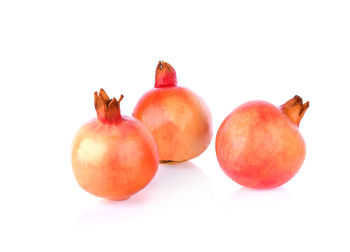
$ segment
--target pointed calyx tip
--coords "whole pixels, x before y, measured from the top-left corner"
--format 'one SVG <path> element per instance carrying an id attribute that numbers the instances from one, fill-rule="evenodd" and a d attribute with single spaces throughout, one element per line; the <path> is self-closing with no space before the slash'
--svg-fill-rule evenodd
<path id="1" fill-rule="evenodd" d="M 155 88 L 169 87 L 173 87 L 177 85 L 177 80 L 176 73 L 173 67 L 168 63 L 163 61 L 159 61 L 159 62 L 156 69 L 155 82 Z"/>
<path id="2" fill-rule="evenodd" d="M 159 61 L 157 66 L 157 70 L 160 69 L 158 70 L 162 70 L 164 61 Z"/>
<path id="3" fill-rule="evenodd" d="M 308 108 L 309 108 L 309 101 L 308 101 L 305 103 L 303 103 L 303 99 L 300 96 L 296 95 L 291 99 L 286 102 L 286 103 L 281 106 L 281 110 L 282 110 L 284 114 L 286 114 L 289 118 L 295 125 L 299 127 L 300 122 Z"/>
<path id="4" fill-rule="evenodd" d="M 94 92 L 94 102 L 98 120 L 102 123 L 115 123 L 121 120 L 120 107 L 120 102 L 123 98 L 123 95 L 120 96 L 119 100 L 116 100 L 116 98 L 110 99 L 105 91 L 101 88 L 99 94 L 98 91 Z"/>

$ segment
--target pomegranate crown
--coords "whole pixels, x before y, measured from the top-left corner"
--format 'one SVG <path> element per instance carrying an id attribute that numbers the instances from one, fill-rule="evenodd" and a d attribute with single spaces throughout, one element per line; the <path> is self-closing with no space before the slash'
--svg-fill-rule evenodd
<path id="1" fill-rule="evenodd" d="M 300 122 L 308 108 L 309 108 L 309 101 L 308 101 L 305 103 L 303 103 L 303 99 L 300 96 L 296 95 L 291 99 L 289 100 L 281 106 L 281 108 L 284 114 L 286 114 L 289 118 L 295 125 L 299 127 Z"/>
<path id="2" fill-rule="evenodd" d="M 115 99 L 117 98 L 110 99 L 105 91 L 101 88 L 99 93 L 96 91 L 94 94 L 94 103 L 97 114 L 98 121 L 102 123 L 106 123 L 108 124 L 115 123 L 121 120 L 120 105 L 120 103 L 124 96 L 122 94 L 118 100 Z"/>
<path id="3" fill-rule="evenodd" d="M 173 67 L 168 63 L 163 61 L 159 61 L 159 62 L 156 69 L 155 80 L 155 88 L 162 88 L 169 87 L 173 87 L 177 85 L 177 80 L 176 73 Z"/>

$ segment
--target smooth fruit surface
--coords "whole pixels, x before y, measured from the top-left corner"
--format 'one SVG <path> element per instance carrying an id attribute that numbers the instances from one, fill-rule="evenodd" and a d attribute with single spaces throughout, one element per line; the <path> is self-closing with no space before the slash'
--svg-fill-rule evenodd
<path id="1" fill-rule="evenodd" d="M 183 161 L 191 159 L 201 154 L 206 149 L 210 142 L 212 135 L 211 117 L 210 112 L 202 99 L 187 88 L 181 87 L 173 87 L 164 89 L 153 89 L 145 94 L 139 101 L 132 115 L 142 122 L 152 134 L 157 144 L 159 153 L 159 157 L 161 161 Z"/>
<path id="2" fill-rule="evenodd" d="M 224 172 L 231 178 L 238 183 L 244 186 L 254 188 L 270 188 L 279 186 L 290 180 L 299 170 L 304 160 L 306 151 L 304 141 L 298 129 L 299 123 L 307 108 L 309 103 L 302 104 L 299 97 L 295 97 L 281 107 L 277 107 L 269 103 L 262 101 L 254 101 L 243 104 L 237 108 L 224 120 L 219 129 L 216 138 L 216 152 L 219 163 Z"/>
<path id="3" fill-rule="evenodd" d="M 139 122 L 133 118 L 119 115 L 121 114 L 113 112 L 106 113 L 114 105 L 110 105 L 107 110 L 96 108 L 98 112 L 98 118 L 92 120 L 81 127 L 75 135 L 72 146 L 72 166 L 75 177 L 79 185 L 88 192 L 96 196 L 112 200 L 121 200 L 126 199 L 146 186 L 154 176 L 158 167 L 158 155 L 156 145 L 151 135 L 145 127 Z M 111 102 L 106 98 L 108 105 Z M 119 102 L 116 111 L 119 111 Z"/>
<path id="4" fill-rule="evenodd" d="M 164 62 L 159 62 L 156 73 L 156 83 L 154 88 L 143 95 L 138 102 L 134 109 L 133 116 L 143 123 L 153 135 L 157 145 L 159 154 L 160 162 L 179 162 L 191 159 L 201 154 L 209 145 L 212 135 L 212 123 L 211 114 L 203 99 L 187 88 L 177 86 L 176 75 L 174 69 L 168 64 Z"/>

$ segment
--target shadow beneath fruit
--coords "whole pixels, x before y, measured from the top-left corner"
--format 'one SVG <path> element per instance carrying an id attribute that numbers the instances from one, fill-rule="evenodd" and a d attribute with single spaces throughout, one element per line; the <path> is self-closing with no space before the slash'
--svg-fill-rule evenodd
<path id="1" fill-rule="evenodd" d="M 226 224 L 230 222 L 232 226 L 236 226 L 248 234 L 252 232 L 259 234 L 265 234 L 266 230 L 270 230 L 275 229 L 283 232 L 284 223 L 297 220 L 294 218 L 296 211 L 300 211 L 299 208 L 300 204 L 296 204 L 295 197 L 286 189 L 282 187 L 278 188 L 265 190 L 257 190 L 245 188 L 241 188 L 231 194 L 221 205 L 222 216 L 230 216 L 230 218 L 221 218 L 218 222 L 222 225 Z"/>
<path id="2" fill-rule="evenodd" d="M 262 208 L 274 206 L 279 206 L 284 205 L 289 202 L 293 199 L 293 195 L 289 191 L 283 187 L 280 187 L 272 189 L 265 189 L 261 190 L 242 187 L 236 191 L 224 202 L 223 207 L 226 208 L 238 207 L 243 208 Z"/>
<path id="3" fill-rule="evenodd" d="M 144 207 L 145 203 L 145 200 L 137 195 L 134 196 L 122 201 L 112 201 L 104 199 L 99 199 L 88 206 L 82 210 L 77 219 L 77 225 L 85 227 L 86 226 L 91 226 L 118 222 L 125 221 L 137 215 L 137 210 L 144 211 L 148 209 Z"/>
<path id="4" fill-rule="evenodd" d="M 160 164 L 158 171 L 154 179 L 145 190 L 146 197 L 151 197 L 156 200 L 163 201 L 168 204 L 172 201 L 176 201 L 177 198 L 181 198 L 181 202 L 186 201 L 186 199 L 192 199 L 196 197 L 201 198 L 202 196 L 206 197 L 207 192 L 211 189 L 210 181 L 206 174 L 198 167 L 190 161 L 186 161 L 188 162 L 165 164 Z"/>
<path id="5" fill-rule="evenodd" d="M 78 217 L 78 225 L 96 225 L 104 223 L 111 223 L 129 221 L 134 221 L 138 218 L 143 218 L 154 215 L 154 218 L 157 218 L 157 212 L 166 210 L 167 208 L 188 211 L 188 204 L 195 202 L 197 207 L 206 199 L 210 193 L 211 189 L 210 181 L 205 173 L 192 162 L 187 161 L 182 163 L 172 164 L 161 164 L 158 169 L 158 172 L 148 186 L 128 199 L 123 201 L 112 201 L 101 199 L 85 209 L 82 212 Z"/>

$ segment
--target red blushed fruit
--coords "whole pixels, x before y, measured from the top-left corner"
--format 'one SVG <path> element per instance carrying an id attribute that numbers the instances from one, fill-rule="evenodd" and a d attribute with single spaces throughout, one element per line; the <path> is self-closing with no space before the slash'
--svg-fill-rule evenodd
<path id="1" fill-rule="evenodd" d="M 96 196 L 112 200 L 124 200 L 139 191 L 149 183 L 156 173 L 158 166 L 158 155 L 156 145 L 151 135 L 146 128 L 138 121 L 130 117 L 121 116 L 120 111 L 120 102 L 123 96 L 117 101 L 114 97 L 111 101 L 102 88 L 100 93 L 95 92 L 95 106 L 97 113 L 97 119 L 92 120 L 81 127 L 76 134 L 73 141 L 72 154 L 72 165 L 74 174 L 79 185 L 88 192 Z"/>
<path id="2" fill-rule="evenodd" d="M 302 165 L 305 157 L 305 143 L 298 129 L 300 121 L 309 106 L 309 102 L 303 104 L 302 100 L 298 95 L 280 107 L 277 107 L 269 103 L 262 101 L 254 101 L 243 104 L 237 108 L 224 120 L 219 129 L 216 138 L 216 150 L 217 158 L 222 169 L 228 176 L 241 185 L 252 188 L 271 188 L 279 186 L 290 180 L 298 171 Z"/>
<path id="3" fill-rule="evenodd" d="M 186 88 L 177 86 L 176 72 L 171 65 L 165 62 L 159 62 L 156 71 L 156 77 L 155 87 L 142 96 L 134 109 L 133 116 L 143 123 L 153 135 L 157 145 L 159 154 L 160 162 L 179 162 L 191 159 L 201 154 L 209 145 L 212 135 L 212 125 L 210 112 L 204 101 L 192 91 Z"/>

